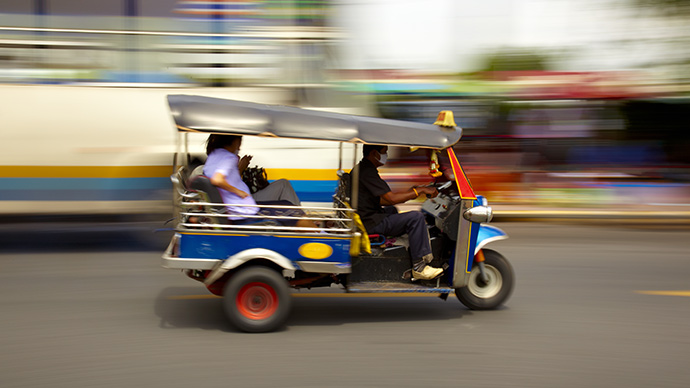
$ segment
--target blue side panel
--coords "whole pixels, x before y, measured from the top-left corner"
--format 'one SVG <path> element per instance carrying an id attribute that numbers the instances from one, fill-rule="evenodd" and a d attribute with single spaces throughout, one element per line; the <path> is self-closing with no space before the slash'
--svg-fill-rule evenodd
<path id="1" fill-rule="evenodd" d="M 485 197 L 481 195 L 477 195 L 477 197 L 473 202 L 473 206 L 481 206 L 483 205 L 483 201 L 485 198 Z"/>
<path id="2" fill-rule="evenodd" d="M 351 240 L 341 238 L 289 236 L 241 235 L 237 234 L 230 235 L 212 234 L 182 234 L 180 242 L 180 258 L 206 258 L 223 260 L 245 250 L 256 248 L 268 249 L 278 253 L 293 261 L 320 261 L 350 263 L 349 249 Z M 311 259 L 303 257 L 299 252 L 299 248 L 308 243 L 321 243 L 331 247 L 332 253 L 329 257 L 322 259 Z"/>
<path id="3" fill-rule="evenodd" d="M 291 183 L 301 201 L 316 202 L 333 202 L 333 196 L 337 187 L 337 181 L 335 180 L 330 181 L 310 180 L 290 180 Z"/>
<path id="4" fill-rule="evenodd" d="M 471 226 L 469 244 L 468 250 L 469 254 L 467 261 L 467 266 L 466 271 L 469 272 L 471 271 L 473 262 L 475 248 L 477 243 L 478 235 L 480 230 L 483 225 L 478 223 L 470 222 Z"/>

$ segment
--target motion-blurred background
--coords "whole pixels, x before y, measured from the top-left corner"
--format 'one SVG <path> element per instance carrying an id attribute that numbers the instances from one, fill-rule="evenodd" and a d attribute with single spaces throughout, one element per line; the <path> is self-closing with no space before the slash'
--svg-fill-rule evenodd
<path id="1" fill-rule="evenodd" d="M 198 283 L 174 271 L 160 269 L 160 256 L 170 236 L 151 250 L 132 242 L 131 229 L 151 220 L 158 227 L 172 213 L 170 176 L 176 147 L 175 129 L 164 97 L 169 94 L 196 94 L 433 123 L 439 110 L 451 109 L 465 134 L 455 149 L 477 193 L 487 196 L 496 217 L 507 214 L 591 215 L 616 221 L 610 210 L 636 214 L 649 212 L 690 225 L 690 0 L 0 0 L 0 363 L 0 387 L 189 387 L 198 386 L 331 388 L 452 386 L 685 388 L 690 384 L 688 231 L 655 227 L 496 222 L 511 238 L 490 244 L 513 263 L 517 285 L 506 307 L 496 311 L 471 311 L 436 297 L 374 297 L 301 291 L 285 330 L 258 336 L 238 333 L 225 321 L 220 298 L 212 299 Z M 244 138 L 242 149 L 268 170 L 269 179 L 289 178 L 304 201 L 327 202 L 335 189 L 338 147 Z M 396 149 L 383 170 L 385 179 L 401 187 L 430 181 L 424 152 Z M 191 145 L 200 152 L 203 138 Z"/>
<path id="2" fill-rule="evenodd" d="M 456 0 L 255 0 L 36 0 L 24 1 L 0 0 L 0 152 L 0 212 L 3 216 L 21 214 L 105 214 L 138 213 L 169 208 L 167 196 L 175 140 L 163 96 L 172 93 L 202 94 L 432 123 L 440 110 L 451 109 L 465 136 L 456 147 L 476 191 L 487 196 L 492 204 L 527 208 L 684 209 L 690 202 L 690 77 L 690 0 L 497 0 L 488 2 Z M 422 156 L 400 150 L 385 171 L 389 180 L 401 186 L 428 180 Z M 315 201 L 327 201 L 336 178 L 321 185 L 323 193 L 300 193 Z"/>

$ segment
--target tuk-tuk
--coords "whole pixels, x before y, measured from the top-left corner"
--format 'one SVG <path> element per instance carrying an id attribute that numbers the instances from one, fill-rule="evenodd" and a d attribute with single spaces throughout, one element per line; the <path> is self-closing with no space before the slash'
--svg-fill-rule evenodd
<path id="1" fill-rule="evenodd" d="M 272 331 L 284 325 L 291 309 L 291 289 L 339 286 L 347 293 L 436 293 L 445 300 L 452 292 L 469 309 L 493 309 L 503 304 L 512 293 L 514 276 L 510 263 L 496 251 L 486 249 L 487 243 L 508 237 L 500 229 L 482 224 L 491 221 L 492 212 L 485 198 L 475 195 L 452 147 L 461 137 L 463 130 L 455 125 L 451 112 L 442 112 L 435 124 L 424 124 L 197 96 L 171 95 L 167 99 L 180 137 L 175 173 L 171 178 L 175 192 L 175 234 L 162 258 L 164 267 L 183 270 L 189 277 L 204 283 L 210 292 L 223 297 L 224 310 L 231 323 L 240 330 L 251 332 Z M 439 154 L 444 153 L 452 170 L 451 181 L 430 183 L 436 187 L 440 195 L 425 200 L 421 208 L 426 217 L 434 259 L 430 265 L 444 269 L 443 275 L 431 280 L 417 280 L 411 277 L 410 255 L 405 245 L 387 242 L 385 236 L 369 236 L 357 215 L 358 169 L 354 167 L 349 174 L 340 169 L 332 206 L 299 207 L 299 218 L 313 221 L 313 227 L 295 226 L 293 222 L 283 222 L 292 215 L 268 214 L 244 215 L 241 223 L 223 203 L 217 190 L 197 167 L 191 171 L 187 139 L 191 132 L 202 133 L 333 141 L 354 144 L 354 159 L 360 144 L 371 144 L 430 149 L 432 175 L 438 175 Z M 269 206 L 287 209 L 291 206 Z"/>

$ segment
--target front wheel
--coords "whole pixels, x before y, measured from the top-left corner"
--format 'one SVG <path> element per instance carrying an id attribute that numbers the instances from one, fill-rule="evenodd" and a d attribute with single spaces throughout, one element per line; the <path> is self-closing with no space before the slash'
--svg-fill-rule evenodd
<path id="1" fill-rule="evenodd" d="M 234 274 L 228 281 L 225 287 L 223 304 L 227 317 L 236 328 L 246 332 L 266 332 L 275 330 L 283 325 L 287 319 L 291 308 L 291 298 L 288 285 L 284 278 L 274 270 L 264 267 L 248 267 Z"/>
<path id="2" fill-rule="evenodd" d="M 502 255 L 493 250 L 483 249 L 485 259 L 484 264 L 488 282 L 485 282 L 481 279 L 479 266 L 475 264 L 472 269 L 470 274 L 470 278 L 467 286 L 455 289 L 455 293 L 460 302 L 472 310 L 485 310 L 497 308 L 505 302 L 512 292 L 514 284 L 514 272 L 509 262 Z"/>

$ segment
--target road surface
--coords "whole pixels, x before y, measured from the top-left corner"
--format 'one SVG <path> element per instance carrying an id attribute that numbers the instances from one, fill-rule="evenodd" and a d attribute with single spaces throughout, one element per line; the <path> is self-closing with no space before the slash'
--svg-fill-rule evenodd
<path id="1" fill-rule="evenodd" d="M 110 241 L 102 235 L 37 236 L 35 240 L 5 237 L 0 248 L 0 387 L 331 387 L 627 387 L 690 387 L 690 235 L 688 231 L 604 226 L 510 223 L 500 225 L 512 238 L 491 245 L 512 261 L 517 277 L 515 292 L 504 308 L 496 311 L 470 312 L 452 296 L 445 302 L 436 297 L 371 297 L 353 294 L 328 297 L 301 292 L 294 300 L 294 308 L 285 330 L 264 334 L 241 334 L 227 324 L 218 298 L 210 297 L 202 285 L 176 271 L 160 268 L 160 252 L 147 250 L 123 234 Z"/>

